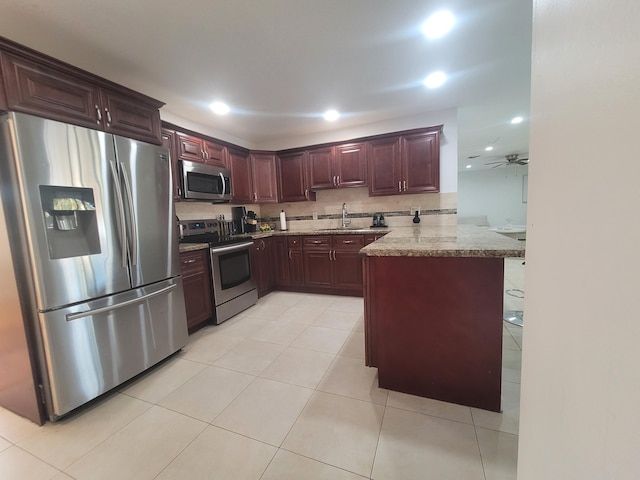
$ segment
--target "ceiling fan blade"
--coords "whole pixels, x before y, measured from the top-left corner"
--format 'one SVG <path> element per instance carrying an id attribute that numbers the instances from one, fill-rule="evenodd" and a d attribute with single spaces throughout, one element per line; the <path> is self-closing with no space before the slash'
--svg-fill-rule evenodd
<path id="1" fill-rule="evenodd" d="M 485 163 L 485 165 L 498 164 L 502 164 L 507 163 L 503 160 L 498 161 Z"/>
<path id="2" fill-rule="evenodd" d="M 497 165 L 495 165 L 492 167 L 490 168 L 493 169 L 497 168 L 503 165 L 508 165 L 505 163 L 501 163 Z"/>
<path id="3" fill-rule="evenodd" d="M 514 163 L 516 163 L 520 165 L 528 165 L 528 159 L 527 159 L 520 161 L 520 160 Z"/>

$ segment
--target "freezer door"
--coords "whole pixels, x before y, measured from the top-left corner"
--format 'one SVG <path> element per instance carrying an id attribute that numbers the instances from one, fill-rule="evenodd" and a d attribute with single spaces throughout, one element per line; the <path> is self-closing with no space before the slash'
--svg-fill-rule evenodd
<path id="1" fill-rule="evenodd" d="M 179 275 L 178 232 L 172 194 L 170 160 L 167 148 L 137 141 L 118 136 L 114 136 L 116 154 L 119 164 L 128 230 L 127 238 L 132 284 L 136 287 Z"/>
<path id="2" fill-rule="evenodd" d="M 47 408 L 49 417 L 53 420 L 135 376 L 183 347 L 187 341 L 187 326 L 181 277 L 120 294 L 67 308 L 41 314 L 39 318 L 46 361 L 45 369 L 47 374 Z"/>
<path id="3" fill-rule="evenodd" d="M 31 274 L 37 310 L 45 310 L 130 289 L 129 272 L 123 250 L 121 230 L 118 229 L 118 219 L 123 218 L 122 209 L 117 208 L 114 178 L 109 166 L 116 160 L 112 136 L 105 133 L 18 113 L 12 113 L 0 117 L 0 156 L 3 202 L 7 217 L 7 228 L 12 234 L 12 253 L 16 263 L 21 265 L 25 278 Z"/>

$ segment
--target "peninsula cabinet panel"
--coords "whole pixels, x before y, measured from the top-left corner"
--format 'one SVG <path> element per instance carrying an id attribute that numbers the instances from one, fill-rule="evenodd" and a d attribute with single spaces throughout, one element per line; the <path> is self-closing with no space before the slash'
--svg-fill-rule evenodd
<path id="1" fill-rule="evenodd" d="M 291 202 L 306 201 L 312 199 L 308 186 L 307 179 L 306 157 L 304 152 L 298 152 L 294 153 L 289 153 L 278 155 L 277 161 L 278 179 L 278 189 L 280 202 Z"/>
<path id="2" fill-rule="evenodd" d="M 101 129 L 102 115 L 99 89 L 89 82 L 20 57 L 2 52 L 2 68 L 7 98 L 7 109 L 45 117 L 64 122 L 96 129 Z"/>
<path id="3" fill-rule="evenodd" d="M 392 195 L 401 193 L 401 186 L 402 176 L 400 158 L 400 139 L 395 137 L 371 141 L 368 144 L 369 196 L 384 195 Z"/>
<path id="4" fill-rule="evenodd" d="M 434 399 L 499 412 L 501 407 L 503 278 L 504 262 L 502 258 L 434 257 L 366 257 L 365 262 L 365 330 L 366 364 L 378 368 L 379 387 Z"/>
<path id="5" fill-rule="evenodd" d="M 439 192 L 439 133 L 435 132 L 430 132 L 404 136 L 401 139 L 401 152 L 403 172 L 403 193 L 414 193 L 435 192 Z"/>
<path id="6" fill-rule="evenodd" d="M 253 203 L 278 203 L 276 164 L 276 158 L 274 153 L 251 153 L 251 162 L 253 185 Z"/>

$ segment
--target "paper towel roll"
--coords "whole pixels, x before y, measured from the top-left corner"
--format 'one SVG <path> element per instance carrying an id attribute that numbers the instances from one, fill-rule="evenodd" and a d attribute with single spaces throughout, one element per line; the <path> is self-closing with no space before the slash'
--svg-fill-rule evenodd
<path id="1" fill-rule="evenodd" d="M 281 230 L 285 230 L 287 229 L 286 224 L 286 216 L 284 210 L 282 210 L 280 214 L 280 228 Z"/>

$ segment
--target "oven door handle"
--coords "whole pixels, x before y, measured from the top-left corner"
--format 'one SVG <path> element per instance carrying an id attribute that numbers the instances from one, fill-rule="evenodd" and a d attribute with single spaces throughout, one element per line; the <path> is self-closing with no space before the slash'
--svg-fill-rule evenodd
<path id="1" fill-rule="evenodd" d="M 216 247 L 210 247 L 210 253 L 212 254 L 227 253 L 241 250 L 251 246 L 254 242 L 244 242 L 246 243 L 234 244 L 230 246 Z"/>

